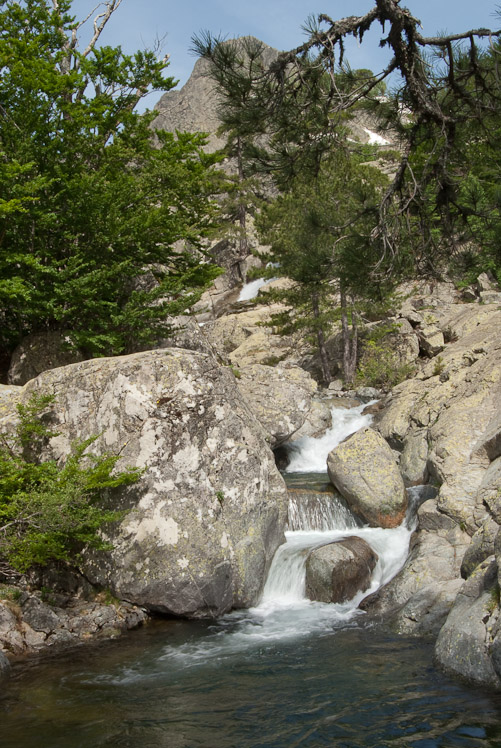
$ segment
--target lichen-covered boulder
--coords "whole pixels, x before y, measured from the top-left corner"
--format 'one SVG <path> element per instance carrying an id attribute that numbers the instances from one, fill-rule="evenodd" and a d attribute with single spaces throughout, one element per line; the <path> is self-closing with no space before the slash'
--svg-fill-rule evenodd
<path id="1" fill-rule="evenodd" d="M 327 464 L 330 479 L 345 499 L 352 510 L 372 526 L 388 528 L 396 527 L 404 519 L 407 507 L 407 494 L 392 451 L 382 436 L 370 428 L 364 428 L 351 435 L 329 453 Z"/>
<path id="2" fill-rule="evenodd" d="M 278 447 L 290 438 L 304 423 L 312 407 L 312 397 L 317 389 L 317 384 L 305 370 L 295 366 L 285 368 L 254 364 L 240 369 L 237 386 L 249 407 L 266 432 L 268 442 L 272 448 Z"/>
<path id="3" fill-rule="evenodd" d="M 22 396 L 27 397 L 34 391 L 55 393 L 52 422 L 59 435 L 51 439 L 49 454 L 59 457 L 68 454 L 72 440 L 98 434 L 93 451 L 121 452 L 119 466 L 132 465 L 146 469 L 138 483 L 119 490 L 112 504 L 125 512 L 122 520 L 108 533 L 114 550 L 103 552 L 84 552 L 82 566 L 90 581 L 110 589 L 117 597 L 163 613 L 197 617 L 219 615 L 235 607 L 247 607 L 257 601 L 274 552 L 283 539 L 287 504 L 286 490 L 262 431 L 240 394 L 233 374 L 207 354 L 177 349 L 167 349 L 114 358 L 93 360 L 46 372 L 28 384 Z"/>
<path id="4" fill-rule="evenodd" d="M 448 672 L 476 684 L 501 689 L 498 634 L 499 622 L 499 589 L 497 585 L 497 563 L 493 555 L 479 565 L 464 584 L 457 596 L 453 607 L 438 637 L 435 648 L 435 658 L 439 665 Z"/>
<path id="5" fill-rule="evenodd" d="M 313 549 L 306 560 L 306 595 L 311 600 L 329 603 L 341 603 L 351 599 L 359 592 L 363 592 L 370 586 L 371 576 L 378 559 L 377 555 L 369 545 L 361 538 L 353 536 Z"/>

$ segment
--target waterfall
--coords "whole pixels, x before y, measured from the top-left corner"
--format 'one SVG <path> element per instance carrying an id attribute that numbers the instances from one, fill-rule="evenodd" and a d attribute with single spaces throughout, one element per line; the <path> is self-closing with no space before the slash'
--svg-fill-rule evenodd
<path id="1" fill-rule="evenodd" d="M 212 634 L 202 640 L 176 647 L 166 646 L 163 657 L 180 661 L 183 667 L 191 667 L 212 657 L 220 661 L 233 657 L 238 652 L 284 640 L 329 632 L 348 623 L 364 613 L 357 608 L 360 601 L 386 583 L 400 570 L 407 556 L 411 532 L 405 523 L 394 529 L 371 528 L 363 526 L 329 485 L 326 470 L 327 453 L 349 434 L 371 422 L 371 416 L 362 416 L 363 405 L 349 410 L 339 409 L 333 410 L 333 426 L 325 436 L 319 439 L 303 438 L 292 445 L 293 467 L 304 476 L 288 474 L 288 482 L 292 483 L 289 493 L 289 528 L 286 534 L 286 543 L 279 547 L 272 562 L 261 600 L 257 606 L 245 611 L 236 611 L 225 616 L 214 625 Z M 377 552 L 379 559 L 373 572 L 371 587 L 345 603 L 323 603 L 311 601 L 305 596 L 305 568 L 308 555 L 313 548 L 356 534 L 365 541 Z M 321 475 L 305 476 L 306 469 L 320 471 Z"/>
<path id="2" fill-rule="evenodd" d="M 287 445 L 287 450 L 289 458 L 289 463 L 286 469 L 286 473 L 301 473 L 326 472 L 326 463 L 329 452 L 349 435 L 366 426 L 371 425 L 372 415 L 362 415 L 362 411 L 366 408 L 368 404 L 363 404 L 357 407 L 348 409 L 342 408 L 332 408 L 332 425 L 321 438 L 303 437 Z"/>
<path id="3" fill-rule="evenodd" d="M 243 287 L 238 297 L 237 301 L 245 301 L 250 300 L 256 297 L 260 288 L 269 283 L 270 283 L 278 278 L 275 277 L 271 278 L 259 278 L 253 281 L 246 283 Z"/>
<path id="4" fill-rule="evenodd" d="M 326 532 L 335 528 L 341 530 L 353 530 L 362 525 L 343 502 L 334 492 L 322 492 L 297 489 L 289 489 L 288 524 L 288 531 Z"/>

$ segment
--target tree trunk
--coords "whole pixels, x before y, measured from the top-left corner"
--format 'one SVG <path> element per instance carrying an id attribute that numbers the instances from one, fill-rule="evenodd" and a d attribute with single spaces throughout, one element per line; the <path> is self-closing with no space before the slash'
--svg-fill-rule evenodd
<path id="1" fill-rule="evenodd" d="M 243 191 L 241 187 L 244 181 L 244 175 L 241 138 L 238 135 L 237 142 L 237 153 L 238 175 L 239 186 L 238 197 L 239 202 L 238 211 L 238 217 L 240 228 L 239 249 L 239 253 L 241 260 L 248 255 L 248 244 L 246 222 L 246 210 Z"/>
<path id="2" fill-rule="evenodd" d="M 345 382 L 349 384 L 353 382 L 357 363 L 358 347 L 358 330 L 357 325 L 356 314 L 353 304 L 351 309 L 352 317 L 352 331 L 350 335 L 346 294 L 342 287 L 340 291 L 341 299 L 341 313 L 342 329 L 343 351 L 343 370 Z"/>
<path id="3" fill-rule="evenodd" d="M 331 382 L 332 378 L 327 352 L 323 327 L 319 323 L 318 325 L 316 333 L 321 365 L 323 381 L 327 386 Z M 313 314 L 315 320 L 319 320 L 320 316 L 319 301 L 319 296 L 318 291 L 313 291 L 311 298 Z"/>

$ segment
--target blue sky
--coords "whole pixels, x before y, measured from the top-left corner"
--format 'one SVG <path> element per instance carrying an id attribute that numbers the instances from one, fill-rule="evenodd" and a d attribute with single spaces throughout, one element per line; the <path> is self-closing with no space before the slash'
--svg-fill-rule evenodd
<path id="1" fill-rule="evenodd" d="M 373 0 L 250 0 L 138 0 L 124 0 L 109 23 L 103 41 L 108 44 L 121 45 L 128 53 L 144 47 L 152 47 L 156 38 L 164 38 L 163 50 L 170 55 L 169 74 L 184 83 L 190 75 L 195 59 L 189 52 L 191 35 L 205 29 L 228 38 L 246 35 L 253 35 L 277 49 L 289 49 L 303 43 L 305 36 L 301 28 L 309 14 L 325 13 L 334 19 L 352 15 L 362 15 L 373 7 Z M 501 21 L 495 10 L 501 5 L 501 0 L 400 0 L 422 22 L 424 34 L 431 35 L 443 31 L 454 33 L 480 27 L 499 28 Z M 371 34 L 364 38 L 363 45 L 359 46 L 354 39 L 350 41 L 348 57 L 353 67 L 367 67 L 376 71 L 384 64 L 386 57 L 378 47 L 379 35 Z M 80 20 L 97 5 L 98 0 L 73 0 L 73 12 Z M 161 94 L 153 94 L 148 99 L 148 106 L 152 107 Z M 86 32 L 82 29 L 82 40 L 86 39 L 92 30 L 89 24 Z"/>

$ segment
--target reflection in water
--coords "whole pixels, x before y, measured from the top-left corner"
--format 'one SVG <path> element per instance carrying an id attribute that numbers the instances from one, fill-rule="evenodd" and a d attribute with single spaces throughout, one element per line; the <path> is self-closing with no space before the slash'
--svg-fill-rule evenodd
<path id="1" fill-rule="evenodd" d="M 364 616 L 356 607 L 362 595 L 340 606 L 317 603 L 304 599 L 304 563 L 310 548 L 354 533 L 366 540 L 380 556 L 368 594 L 389 580 L 405 562 L 411 530 L 404 525 L 391 530 L 361 527 L 325 488 L 326 474 L 288 478 L 295 489 L 292 504 L 296 531 L 287 533 L 287 543 L 277 551 L 259 607 L 226 616 L 216 623 L 188 622 L 159 622 L 99 649 L 83 650 L 69 657 L 24 672 L 10 680 L 0 697 L 0 748 L 258 748 L 314 748 L 325 746 L 340 748 L 455 748 L 498 748 L 501 744 L 500 697 L 468 689 L 450 681 L 432 668 L 432 644 L 385 635 L 383 631 L 364 626 Z M 338 420 L 336 438 L 363 418 L 359 412 Z M 294 456 L 299 466 L 305 453 L 296 448 Z M 302 443 L 306 452 L 313 452 L 311 440 Z M 318 501 L 309 493 L 319 491 Z"/>
<path id="2" fill-rule="evenodd" d="M 202 650 L 204 640 L 238 625 L 228 619 L 220 626 L 194 623 L 155 625 L 91 657 L 88 652 L 71 666 L 69 662 L 51 663 L 10 683 L 11 695 L 0 701 L 2 748 L 85 748 L 107 746 L 238 748 L 305 746 L 338 746 L 346 748 L 385 748 L 390 745 L 429 748 L 499 746 L 501 742 L 500 698 L 452 683 L 431 667 L 432 646 L 351 625 L 338 630 L 293 640 L 264 642 L 225 657 L 217 654 L 197 662 L 170 656 L 174 650 L 185 647 Z"/>

